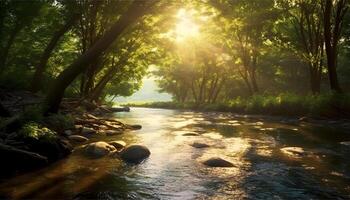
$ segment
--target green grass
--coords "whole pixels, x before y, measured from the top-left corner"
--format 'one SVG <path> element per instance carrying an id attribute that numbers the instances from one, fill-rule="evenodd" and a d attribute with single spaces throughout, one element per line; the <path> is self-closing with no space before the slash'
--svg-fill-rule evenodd
<path id="1" fill-rule="evenodd" d="M 270 115 L 293 116 L 305 116 L 305 115 L 317 117 L 324 117 L 339 118 L 350 117 L 350 94 L 334 94 L 310 95 L 302 96 L 289 93 L 283 93 L 278 95 L 257 95 L 247 98 L 238 97 L 229 101 L 218 103 L 197 105 L 193 103 L 187 103 L 183 104 L 176 102 L 163 102 L 139 103 L 125 104 L 127 106 L 161 108 L 178 109 L 192 109 L 204 111 L 215 111 L 230 112 L 246 114 L 259 114 Z"/>

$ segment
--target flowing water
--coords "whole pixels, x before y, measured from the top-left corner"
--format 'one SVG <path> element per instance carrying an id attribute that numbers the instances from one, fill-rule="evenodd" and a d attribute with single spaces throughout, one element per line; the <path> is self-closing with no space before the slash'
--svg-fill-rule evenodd
<path id="1" fill-rule="evenodd" d="M 117 159 L 109 157 L 98 159 L 87 158 L 76 152 L 67 158 L 38 171 L 18 176 L 0 184 L 0 194 L 14 199 L 24 198 L 29 199 L 186 199 L 350 199 L 350 147 L 339 143 L 350 140 L 350 132 L 336 127 L 327 127 L 320 125 L 313 125 L 286 119 L 273 120 L 265 117 L 257 118 L 245 117 L 222 113 L 213 113 L 191 112 L 159 109 L 134 108 L 128 113 L 118 113 L 114 116 L 123 122 L 131 124 L 141 124 L 143 128 L 137 131 L 131 131 L 118 136 L 101 136 L 93 138 L 92 141 L 124 140 L 128 144 L 134 143 L 147 145 L 151 152 L 149 159 L 138 165 L 127 165 Z M 212 168 L 204 166 L 201 162 L 211 157 L 220 157 L 234 163 L 234 168 Z M 209 144 L 209 148 L 198 149 L 191 146 L 194 141 Z M 188 132 L 198 132 L 200 136 L 182 136 Z"/>

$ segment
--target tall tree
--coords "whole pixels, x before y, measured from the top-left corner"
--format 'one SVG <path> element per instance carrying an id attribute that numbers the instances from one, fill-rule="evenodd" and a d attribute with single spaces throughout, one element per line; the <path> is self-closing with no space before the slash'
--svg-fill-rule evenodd
<path id="1" fill-rule="evenodd" d="M 8 9 L 8 13 L 10 13 L 8 17 L 11 17 L 11 19 L 6 19 L 11 22 L 10 29 L 8 32 L 8 36 L 6 41 L 0 42 L 4 44 L 0 50 L 0 73 L 4 71 L 7 63 L 7 59 L 12 46 L 14 43 L 16 38 L 22 29 L 31 24 L 34 18 L 38 15 L 41 8 L 44 2 L 38 1 L 10 1 L 6 6 L 6 2 L 1 3 L 2 12 L 6 12 L 6 9 Z M 0 39 L 2 40 L 6 37 Z"/>
<path id="2" fill-rule="evenodd" d="M 47 45 L 45 49 L 40 58 L 39 63 L 37 66 L 33 76 L 33 79 L 31 83 L 31 90 L 32 92 L 36 92 L 39 90 L 42 83 L 43 76 L 46 66 L 51 54 L 57 45 L 60 39 L 65 33 L 71 29 L 71 28 L 75 23 L 79 17 L 79 14 L 75 13 L 73 13 L 62 27 L 54 33 L 50 41 Z"/>
<path id="3" fill-rule="evenodd" d="M 343 92 L 339 84 L 337 73 L 337 67 L 338 47 L 340 39 L 341 39 L 344 19 L 345 14 L 346 14 L 349 8 L 349 4 L 350 4 L 348 0 L 323 0 L 324 24 L 324 34 L 325 44 L 327 59 L 327 65 L 328 71 L 331 90 L 338 92 Z"/>
<path id="4" fill-rule="evenodd" d="M 77 76 L 83 72 L 86 68 L 90 62 L 91 62 L 101 55 L 126 28 L 133 23 L 143 16 L 149 11 L 150 5 L 152 5 L 157 1 L 153 0 L 154 1 L 133 1 L 128 9 L 112 27 L 90 48 L 61 73 L 58 76 L 54 82 L 46 98 L 46 103 L 47 107 L 46 111 L 47 113 L 52 112 L 54 113 L 58 111 L 65 90 Z"/>

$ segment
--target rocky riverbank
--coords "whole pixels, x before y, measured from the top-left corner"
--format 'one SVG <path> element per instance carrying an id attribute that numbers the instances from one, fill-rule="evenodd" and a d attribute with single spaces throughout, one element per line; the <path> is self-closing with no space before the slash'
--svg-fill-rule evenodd
<path id="1" fill-rule="evenodd" d="M 97 135 L 110 136 L 122 133 L 127 130 L 141 129 L 141 125 L 127 125 L 107 115 L 116 111 L 128 111 L 128 108 L 110 108 L 103 105 L 99 105 L 84 101 L 80 101 L 75 99 L 65 99 L 63 103 L 59 114 L 43 116 L 41 112 L 42 98 L 37 95 L 24 91 L 22 92 L 12 92 L 2 93 L 0 101 L 4 108 L 9 111 L 10 115 L 6 117 L 1 117 L 0 126 L 0 155 L 4 162 L 2 162 L 0 176 L 4 177 L 46 166 L 69 155 L 74 151 L 83 149 L 85 153 L 97 157 L 112 155 L 116 158 L 121 158 L 128 162 L 137 163 L 149 156 L 150 152 L 146 147 L 138 145 L 135 152 L 135 146 L 126 147 L 126 144 L 122 141 L 115 141 L 107 143 L 103 141 L 91 143 L 89 139 Z"/>

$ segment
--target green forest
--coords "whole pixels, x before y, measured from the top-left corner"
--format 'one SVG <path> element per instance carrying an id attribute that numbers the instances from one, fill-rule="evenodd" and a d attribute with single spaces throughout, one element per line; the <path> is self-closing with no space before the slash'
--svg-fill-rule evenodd
<path id="1" fill-rule="evenodd" d="M 127 163 L 140 163 L 150 156 L 150 150 L 142 144 L 147 144 L 147 138 L 129 141 L 123 134 L 139 130 L 146 124 L 145 131 L 154 130 L 147 127 L 148 120 L 165 120 L 178 115 L 166 115 L 168 109 L 174 112 L 200 112 L 202 116 L 190 115 L 183 123 L 192 123 L 200 118 L 220 119 L 221 115 L 232 115 L 277 117 L 277 123 L 294 123 L 292 130 L 300 130 L 304 122 L 309 128 L 322 124 L 333 130 L 350 130 L 350 0 L 0 0 L 0 155 L 9 160 L 2 168 L 0 179 L 0 198 L 28 199 L 53 198 L 64 199 L 74 197 L 57 194 L 80 193 L 83 189 L 73 192 L 55 192 L 39 196 L 44 187 L 32 187 L 25 184 L 19 192 L 9 190 L 14 185 L 3 185 L 1 177 L 15 177 L 44 168 L 80 150 L 99 158 L 112 154 Z M 116 97 L 129 97 L 141 88 L 143 78 L 153 76 L 161 92 L 172 95 L 172 102 L 130 103 L 118 108 Z M 118 199 L 167 199 L 167 196 L 129 196 L 126 179 L 117 183 L 126 196 L 113 196 Z M 350 188 L 343 187 L 350 179 L 345 179 L 340 183 L 333 183 L 343 189 L 337 197 L 332 194 L 305 197 L 319 199 L 346 199 Z M 287 149 L 291 144 L 283 143 L 279 150 L 300 156 L 311 155 L 304 152 L 313 142 L 305 142 L 303 152 L 298 149 Z M 335 144 L 349 147 L 349 134 L 326 132 L 337 135 Z M 236 165 L 226 160 L 215 160 L 214 165 L 209 158 L 203 165 L 225 167 L 231 167 Z M 262 126 L 258 118 L 240 123 L 240 119 L 230 127 L 253 123 L 257 126 Z M 191 138 L 206 133 L 202 130 L 182 134 Z M 148 118 L 138 121 L 128 121 L 138 112 Z M 213 145 L 195 142 L 189 146 L 202 149 Z M 210 195 L 202 199 L 226 199 L 230 197 Z M 304 196 L 287 196 L 276 199 L 305 199 Z M 183 196 L 179 199 L 195 199 L 203 196 Z M 259 127 L 260 131 L 269 131 L 271 127 Z M 246 194 L 253 199 L 267 199 L 267 196 L 253 197 Z M 327 143 L 319 143 L 317 147 L 325 147 Z M 164 109 L 161 114 L 153 113 L 159 109 Z M 215 122 L 215 127 L 222 126 L 222 122 Z M 315 137 L 322 141 L 323 133 Z M 207 132 L 216 128 L 204 127 Z M 349 177 L 348 172 L 344 172 L 342 177 Z M 343 153 L 349 150 L 332 150 Z M 108 136 L 119 140 L 104 139 Z M 348 160 L 343 167 L 350 166 Z M 126 117 L 119 112 L 126 112 Z"/>

